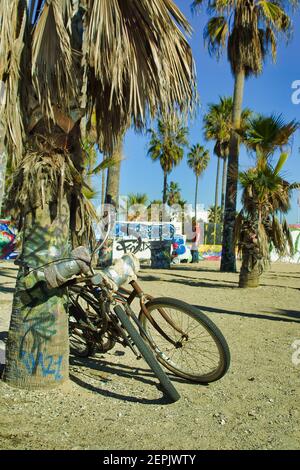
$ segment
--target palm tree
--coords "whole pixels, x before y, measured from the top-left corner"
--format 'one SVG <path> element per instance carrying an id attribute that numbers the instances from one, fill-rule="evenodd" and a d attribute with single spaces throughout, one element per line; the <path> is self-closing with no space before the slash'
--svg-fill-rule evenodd
<path id="1" fill-rule="evenodd" d="M 175 204 L 179 204 L 179 202 L 181 199 L 181 190 L 178 183 L 172 181 L 171 180 L 170 185 L 167 186 L 167 203 L 169 206 L 173 206 Z"/>
<path id="2" fill-rule="evenodd" d="M 12 157 L 13 181 L 7 199 L 22 224 L 23 236 L 22 263 L 18 277 L 7 349 L 5 376 L 6 381 L 22 388 L 56 387 L 68 378 L 68 319 L 65 307 L 67 302 L 65 289 L 48 289 L 39 285 L 26 296 L 24 278 L 29 268 L 33 269 L 59 258 L 69 257 L 69 233 L 76 235 L 77 243 L 83 243 L 90 238 L 92 225 L 89 208 L 83 195 L 83 166 L 84 155 L 81 144 L 91 125 L 91 116 L 95 113 L 96 139 L 103 154 L 112 156 L 116 142 L 131 123 L 139 129 L 145 125 L 147 114 L 153 118 L 158 111 L 167 114 L 178 108 L 185 112 L 192 111 L 195 95 L 195 76 L 191 50 L 182 31 L 190 31 L 190 26 L 172 0 L 158 0 L 151 2 L 132 0 L 100 0 L 75 2 L 68 0 L 10 0 L 0 1 L 0 78 L 5 90 L 5 102 L 0 111 L 0 121 L 4 129 L 5 152 Z"/>
<path id="3" fill-rule="evenodd" d="M 214 207 L 216 206 L 210 206 L 208 210 L 208 221 L 209 223 L 218 224 L 222 224 L 222 209 L 220 206 Z M 217 218 L 216 216 L 217 213 Z"/>
<path id="4" fill-rule="evenodd" d="M 223 160 L 222 190 L 221 193 L 221 208 L 222 214 L 224 213 L 226 182 L 227 162 L 229 151 L 230 136 L 232 129 L 233 97 L 220 97 L 219 103 L 213 104 L 209 104 L 208 111 L 204 116 L 204 133 L 206 141 L 215 140 L 214 153 L 218 159 L 216 180 L 215 201 L 215 208 L 218 208 L 218 192 L 219 182 L 220 160 Z M 241 129 L 244 131 L 251 114 L 251 109 L 246 108 L 242 111 L 241 120 Z"/>
<path id="5" fill-rule="evenodd" d="M 164 174 L 163 191 L 163 204 L 167 204 L 167 178 L 172 169 L 180 163 L 184 154 L 184 148 L 187 144 L 187 138 L 188 130 L 182 123 L 181 119 L 174 114 L 170 116 L 159 119 L 157 125 L 157 131 L 150 129 L 149 131 L 151 135 L 148 154 L 154 162 L 159 161 Z"/>
<path id="6" fill-rule="evenodd" d="M 209 163 L 210 157 L 209 151 L 199 144 L 197 144 L 192 146 L 188 155 L 188 162 L 187 160 L 188 165 L 193 171 L 196 177 L 195 198 L 195 222 L 197 225 L 197 211 L 198 189 L 199 177 L 201 176 L 207 167 L 208 163 Z"/>
<path id="7" fill-rule="evenodd" d="M 276 58 L 278 32 L 288 35 L 291 29 L 291 21 L 287 12 L 290 6 L 298 6 L 298 0 L 282 1 L 275 0 L 271 1 L 259 0 L 207 0 L 208 10 L 209 15 L 213 15 L 205 28 L 204 35 L 210 53 L 219 56 L 223 48 L 227 47 L 228 58 L 235 81 L 233 99 L 232 130 L 230 139 L 225 207 L 221 271 L 226 272 L 236 272 L 234 237 L 234 230 L 237 196 L 239 144 L 239 137 L 236 131 L 240 128 L 245 79 L 253 75 L 257 77 L 262 71 L 265 58 L 270 49 L 274 62 Z M 196 8 L 206 2 L 204 0 L 193 0 L 192 8 Z"/>
<path id="8" fill-rule="evenodd" d="M 147 220 L 148 216 L 147 210 L 148 198 L 147 194 L 143 193 L 129 193 L 127 202 L 128 204 L 128 209 L 130 213 L 128 216 L 128 220 L 132 221 L 136 220 L 142 216 L 140 215 L 145 215 L 145 220 Z"/>
<path id="9" fill-rule="evenodd" d="M 250 125 L 243 138 L 244 142 L 250 150 L 256 152 L 256 166 L 240 174 L 239 179 L 242 190 L 242 200 L 243 208 L 237 218 L 235 230 L 235 236 L 242 254 L 242 264 L 239 283 L 240 287 L 257 287 L 259 283 L 259 277 L 270 260 L 270 243 L 274 246 L 275 250 L 281 255 L 285 254 L 288 249 L 293 253 L 293 245 L 288 226 L 285 220 L 279 221 L 277 215 L 286 214 L 290 207 L 291 190 L 300 187 L 297 183 L 290 184 L 279 174 L 290 154 L 282 149 L 287 146 L 293 134 L 299 126 L 294 120 L 286 124 L 281 116 L 272 116 L 268 117 L 258 116 L 250 121 Z M 277 149 L 281 152 L 276 165 L 272 166 L 272 159 Z"/>

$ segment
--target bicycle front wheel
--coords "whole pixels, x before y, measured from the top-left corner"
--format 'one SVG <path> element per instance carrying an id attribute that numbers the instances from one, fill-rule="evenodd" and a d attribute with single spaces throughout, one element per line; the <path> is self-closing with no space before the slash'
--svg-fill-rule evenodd
<path id="1" fill-rule="evenodd" d="M 114 310 L 123 327 L 126 331 L 134 344 L 139 351 L 141 355 L 149 366 L 155 375 L 159 380 L 161 385 L 165 392 L 172 402 L 179 400 L 180 396 L 168 377 L 159 364 L 148 346 L 133 325 L 127 315 L 124 311 L 120 306 L 116 306 Z"/>
<path id="2" fill-rule="evenodd" d="M 220 379 L 228 370 L 230 362 L 230 353 L 226 340 L 217 326 L 203 313 L 195 307 L 176 299 L 166 298 L 157 298 L 150 301 L 145 305 L 149 319 L 142 310 L 139 317 L 145 333 L 141 332 L 154 351 L 159 362 L 176 375 L 200 383 L 208 383 Z"/>

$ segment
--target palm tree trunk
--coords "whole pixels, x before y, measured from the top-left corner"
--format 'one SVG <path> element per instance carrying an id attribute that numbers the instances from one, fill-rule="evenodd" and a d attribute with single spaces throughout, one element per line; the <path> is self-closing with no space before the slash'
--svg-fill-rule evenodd
<path id="1" fill-rule="evenodd" d="M 5 181 L 6 167 L 7 159 L 6 150 L 4 142 L 4 129 L 2 124 L 0 120 L 0 215 L 1 217 L 2 206 L 4 194 L 5 186 Z"/>
<path id="2" fill-rule="evenodd" d="M 108 168 L 107 173 L 106 194 L 105 201 L 109 200 L 109 196 L 116 204 L 118 204 L 119 194 L 120 179 L 121 161 L 117 161 L 119 162 Z M 123 143 L 122 138 L 117 145 L 113 154 L 113 158 L 121 159 L 123 151 Z"/>
<path id="3" fill-rule="evenodd" d="M 105 202 L 106 187 L 105 186 L 107 174 L 106 175 L 106 170 L 104 170 L 102 171 L 101 180 L 101 206 L 102 204 L 102 207 Z M 103 156 L 103 161 L 105 160 L 105 156 Z"/>
<path id="4" fill-rule="evenodd" d="M 198 192 L 198 186 L 199 178 L 196 174 L 196 179 L 195 196 L 195 222 L 197 225 L 197 208 Z"/>
<path id="5" fill-rule="evenodd" d="M 223 160 L 223 169 L 222 180 L 222 184 L 221 203 L 221 214 L 223 220 L 224 212 L 225 201 L 226 187 L 226 182 L 227 164 L 227 156 L 225 156 Z"/>
<path id="6" fill-rule="evenodd" d="M 68 201 L 64 198 L 60 205 L 48 204 L 38 208 L 26 217 L 24 232 L 22 256 L 22 264 L 19 270 L 14 298 L 6 352 L 6 362 L 4 378 L 8 384 L 21 388 L 32 389 L 52 388 L 62 384 L 69 376 L 68 316 L 66 311 L 67 297 L 64 289 L 53 289 L 49 290 L 44 282 L 40 282 L 29 290 L 25 290 L 24 279 L 28 265 L 31 269 L 45 264 L 54 259 L 68 256 L 69 248 L 69 221 L 70 213 Z"/>
<path id="7" fill-rule="evenodd" d="M 219 188 L 220 170 L 220 159 L 221 158 L 217 157 L 218 160 L 217 165 L 216 183 L 215 190 L 215 198 L 214 217 L 214 244 L 216 244 L 216 234 L 217 216 L 218 211 L 219 193 Z"/>
<path id="8" fill-rule="evenodd" d="M 233 103 L 233 131 L 231 135 L 228 163 L 226 195 L 225 200 L 225 208 L 222 249 L 221 272 L 236 272 L 236 262 L 234 236 L 234 230 L 236 213 L 237 197 L 238 174 L 239 156 L 239 147 L 240 141 L 238 135 L 234 130 L 239 129 L 241 119 L 243 95 L 244 91 L 245 71 L 242 70 L 236 74 Z"/>
<path id="9" fill-rule="evenodd" d="M 239 287 L 242 288 L 254 288 L 259 286 L 260 278 L 261 272 L 260 274 L 259 269 L 257 263 L 253 266 L 251 270 L 249 270 L 249 257 L 252 255 L 248 255 L 250 254 L 244 252 L 243 255 L 242 264 L 239 277 Z"/>
<path id="10" fill-rule="evenodd" d="M 163 204 L 166 204 L 167 202 L 167 172 L 164 172 L 163 190 Z"/>

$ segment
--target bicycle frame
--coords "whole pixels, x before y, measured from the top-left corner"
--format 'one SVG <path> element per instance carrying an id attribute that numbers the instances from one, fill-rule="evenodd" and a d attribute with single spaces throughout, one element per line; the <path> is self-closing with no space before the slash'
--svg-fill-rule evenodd
<path id="1" fill-rule="evenodd" d="M 175 346 L 177 343 L 164 332 L 149 313 L 147 309 L 145 304 L 145 300 L 152 300 L 154 297 L 148 294 L 145 294 L 144 292 L 137 282 L 138 281 L 131 281 L 130 284 L 134 290 L 130 291 L 122 287 L 119 290 L 117 294 L 119 296 L 130 306 L 135 298 L 139 298 L 140 302 L 140 306 L 141 310 L 156 330 L 168 341 Z M 179 333 L 184 337 L 186 337 L 185 332 L 180 329 L 165 312 L 164 309 L 158 309 L 163 318 Z M 122 295 L 122 291 L 126 293 Z M 144 334 L 146 335 L 149 341 L 148 335 Z"/>

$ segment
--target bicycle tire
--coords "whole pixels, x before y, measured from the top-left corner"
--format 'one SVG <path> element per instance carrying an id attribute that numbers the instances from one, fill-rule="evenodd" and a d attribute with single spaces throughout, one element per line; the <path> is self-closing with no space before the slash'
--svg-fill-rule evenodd
<path id="1" fill-rule="evenodd" d="M 223 335 L 218 327 L 201 311 L 197 308 L 179 300 L 165 297 L 151 299 L 145 306 L 148 312 L 157 323 L 158 327 L 175 343 L 174 345 L 160 333 L 156 326 L 152 325 L 142 310 L 140 313 L 139 318 L 146 335 L 141 330 L 141 334 L 155 353 L 158 361 L 177 376 L 199 383 L 209 383 L 220 379 L 227 373 L 230 363 L 230 353 L 228 345 Z M 209 371 L 201 370 L 201 357 L 203 361 L 206 356 L 201 351 L 201 342 L 195 346 L 194 341 L 196 340 L 190 335 L 195 334 L 199 327 L 199 334 L 201 329 L 208 334 L 209 340 L 212 344 L 212 351 L 211 356 L 216 355 L 216 364 L 215 368 Z M 175 309 L 180 312 L 183 318 L 180 328 L 190 329 L 191 333 L 184 336 L 174 329 L 167 320 L 163 319 L 161 314 L 162 308 Z M 190 364 L 197 364 L 195 372 L 190 365 L 187 367 L 183 367 L 185 354 L 190 360 Z M 176 321 L 175 314 L 173 314 L 173 321 Z M 154 318 L 154 310 L 160 314 L 156 313 Z M 180 350 L 177 355 L 176 349 Z"/>
<path id="2" fill-rule="evenodd" d="M 86 321 L 86 316 L 78 309 L 76 307 L 75 303 L 72 303 L 69 307 L 69 344 L 70 352 L 77 357 L 86 358 L 94 355 L 96 351 L 96 346 L 89 336 L 86 332 L 84 327 L 80 323 L 81 321 L 85 323 Z"/>
<path id="3" fill-rule="evenodd" d="M 180 399 L 180 395 L 171 382 L 169 378 L 160 366 L 151 350 L 140 335 L 131 322 L 125 311 L 119 306 L 114 307 L 114 311 L 121 323 L 123 327 L 126 331 L 137 348 L 144 359 L 160 382 L 163 389 L 166 394 L 173 403 Z"/>

